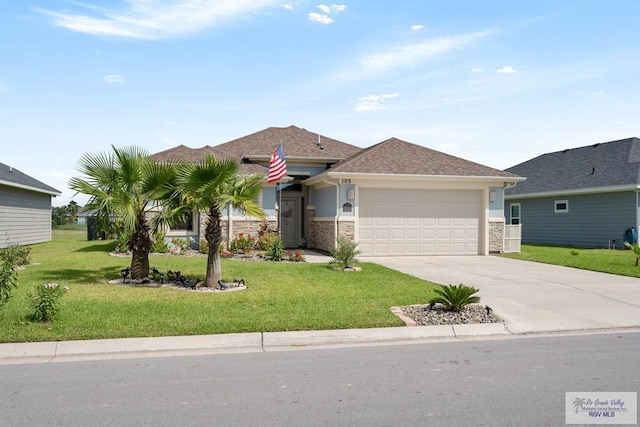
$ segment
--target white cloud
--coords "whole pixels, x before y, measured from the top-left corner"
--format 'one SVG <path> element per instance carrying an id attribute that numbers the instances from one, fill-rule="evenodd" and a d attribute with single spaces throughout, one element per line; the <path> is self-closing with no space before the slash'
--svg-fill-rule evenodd
<path id="1" fill-rule="evenodd" d="M 496 70 L 496 73 L 512 74 L 518 72 L 518 70 L 514 69 L 512 66 L 508 65 Z"/>
<path id="2" fill-rule="evenodd" d="M 358 60 L 358 66 L 356 70 L 346 74 L 347 77 L 356 78 L 385 73 L 394 69 L 412 66 L 414 65 L 461 48 L 487 36 L 491 34 L 491 31 L 484 31 L 475 33 L 446 37 L 441 37 L 429 39 L 419 43 L 392 47 L 384 51 L 365 55 Z"/>
<path id="3" fill-rule="evenodd" d="M 35 11 L 52 17 L 55 25 L 78 32 L 101 36 L 130 38 L 151 40 L 178 37 L 194 33 L 216 25 L 226 20 L 253 13 L 265 8 L 280 5 L 282 0 L 222 0 L 218 1 L 186 0 L 167 0 L 162 2 L 147 0 L 127 0 L 129 7 L 124 10 L 116 10 L 87 6 L 93 13 L 89 14 L 78 14 L 57 12 L 40 8 L 34 8 Z"/>
<path id="4" fill-rule="evenodd" d="M 332 18 L 326 15 L 319 14 L 319 13 L 312 12 L 308 14 L 308 18 L 312 21 L 327 25 L 333 23 L 334 21 Z"/>
<path id="5" fill-rule="evenodd" d="M 283 4 L 282 7 L 287 10 L 294 10 L 294 6 L 290 3 L 286 3 L 288 4 Z"/>
<path id="6" fill-rule="evenodd" d="M 415 25 L 411 25 L 410 28 L 413 30 L 420 30 L 424 28 L 424 25 L 416 24 Z"/>
<path id="7" fill-rule="evenodd" d="M 476 73 L 482 73 L 483 71 L 483 69 L 481 68 L 475 67 L 471 69 L 471 72 Z"/>
<path id="8" fill-rule="evenodd" d="M 364 97 L 358 98 L 358 103 L 356 107 L 356 111 L 364 111 L 377 110 L 386 108 L 383 104 L 385 100 L 395 98 L 399 96 L 399 93 L 392 93 L 394 94 L 371 95 Z"/>
<path id="9" fill-rule="evenodd" d="M 339 5 L 335 4 L 331 5 L 320 4 L 316 7 L 321 10 L 326 14 L 330 14 L 333 12 L 340 12 L 344 11 L 347 7 L 347 6 L 343 4 Z"/>
<path id="10" fill-rule="evenodd" d="M 104 82 L 110 84 L 124 84 L 124 79 L 119 75 L 111 74 L 113 75 L 108 75 L 104 76 Z"/>

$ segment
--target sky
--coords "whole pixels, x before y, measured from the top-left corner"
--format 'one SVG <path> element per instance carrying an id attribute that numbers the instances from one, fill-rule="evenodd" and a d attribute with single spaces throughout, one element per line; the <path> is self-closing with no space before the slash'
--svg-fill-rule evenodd
<path id="1" fill-rule="evenodd" d="M 87 199 L 67 189 L 82 154 L 109 152 L 112 146 L 141 146 L 151 154 L 182 144 L 193 148 L 219 144 L 273 126 L 296 126 L 364 148 L 395 137 L 502 170 L 545 153 L 640 135 L 640 1 L 548 0 L 527 1 L 423 0 L 321 2 L 302 0 L 97 0 L 93 1 L 23 0 L 0 2 L 0 160 L 63 192 L 52 204 L 59 207 L 73 200 L 83 205 Z"/>

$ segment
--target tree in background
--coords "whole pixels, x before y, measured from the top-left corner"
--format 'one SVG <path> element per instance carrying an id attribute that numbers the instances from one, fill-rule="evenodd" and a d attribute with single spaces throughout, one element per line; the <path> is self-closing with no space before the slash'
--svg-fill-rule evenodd
<path id="1" fill-rule="evenodd" d="M 163 164 L 153 161 L 145 150 L 139 147 L 116 148 L 112 145 L 113 153 L 84 154 L 80 159 L 77 170 L 85 176 L 70 178 L 69 187 L 78 193 L 87 194 L 90 198 L 84 209 L 95 211 L 98 218 L 117 218 L 121 225 L 131 235 L 126 245 L 132 253 L 131 274 L 132 279 L 143 279 L 149 276 L 149 254 L 152 243 L 151 235 L 163 227 L 172 224 L 177 210 L 166 209 L 175 195 L 176 167 L 172 164 Z"/>

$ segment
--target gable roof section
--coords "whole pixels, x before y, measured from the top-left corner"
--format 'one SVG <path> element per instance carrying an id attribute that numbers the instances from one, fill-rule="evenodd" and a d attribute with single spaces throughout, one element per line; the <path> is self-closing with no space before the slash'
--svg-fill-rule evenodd
<path id="1" fill-rule="evenodd" d="M 179 146 L 157 153 L 151 155 L 150 157 L 157 162 L 176 162 L 180 161 L 193 162 L 204 160 L 208 154 L 213 154 L 217 158 L 228 158 L 230 156 L 213 147 L 209 146 L 208 145 L 197 149 L 191 148 L 184 145 L 179 145 Z"/>
<path id="2" fill-rule="evenodd" d="M 19 188 L 60 197 L 61 192 L 29 176 L 20 171 L 0 162 L 0 185 L 4 185 L 16 188 Z"/>
<path id="3" fill-rule="evenodd" d="M 212 154 L 218 159 L 226 159 L 233 158 L 240 162 L 240 159 L 229 155 L 223 152 L 216 147 L 206 146 L 195 149 L 183 145 L 178 146 L 149 156 L 157 162 L 198 162 L 204 160 L 206 156 Z M 269 172 L 267 168 L 257 164 L 250 164 L 240 163 L 240 170 L 248 174 L 258 174 L 266 177 Z"/>
<path id="4" fill-rule="evenodd" d="M 325 172 L 333 172 L 364 174 L 401 175 L 455 176 L 470 177 L 488 177 L 521 178 L 516 175 L 473 162 L 395 138 L 391 138 L 366 149 L 341 162 Z"/>
<path id="5" fill-rule="evenodd" d="M 279 144 L 283 144 L 285 158 L 301 160 L 307 159 L 331 162 L 344 159 L 362 150 L 361 148 L 293 126 L 284 128 L 271 127 L 243 137 L 219 145 L 215 148 L 234 156 L 252 159 L 269 159 Z"/>
<path id="6" fill-rule="evenodd" d="M 640 183 L 640 140 L 636 137 L 544 154 L 505 170 L 528 178 L 526 181 L 506 191 L 508 196 L 593 189 L 630 185 L 635 186 Z"/>

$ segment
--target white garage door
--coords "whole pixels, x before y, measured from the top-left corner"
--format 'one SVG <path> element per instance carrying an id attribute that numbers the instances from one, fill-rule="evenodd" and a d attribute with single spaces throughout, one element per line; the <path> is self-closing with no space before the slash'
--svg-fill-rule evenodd
<path id="1" fill-rule="evenodd" d="M 359 194 L 359 248 L 362 254 L 371 256 L 396 255 L 475 255 L 479 253 L 478 240 L 481 211 L 481 191 L 458 191 L 375 189 L 361 188 Z"/>

